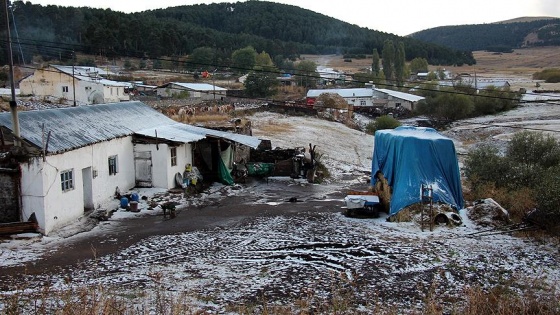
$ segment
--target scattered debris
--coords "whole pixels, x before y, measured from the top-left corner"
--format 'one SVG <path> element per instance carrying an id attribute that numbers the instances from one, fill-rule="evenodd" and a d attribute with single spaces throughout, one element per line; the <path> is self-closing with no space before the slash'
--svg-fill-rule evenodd
<path id="1" fill-rule="evenodd" d="M 491 198 L 484 199 L 475 201 L 472 207 L 467 208 L 467 214 L 470 220 L 475 221 L 478 225 L 484 226 L 488 226 L 497 227 L 506 225 L 510 224 L 509 214 L 508 211 Z"/>

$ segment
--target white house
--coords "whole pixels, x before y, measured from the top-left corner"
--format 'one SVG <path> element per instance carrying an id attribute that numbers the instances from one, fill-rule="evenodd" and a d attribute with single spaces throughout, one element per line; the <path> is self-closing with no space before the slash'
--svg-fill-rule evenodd
<path id="1" fill-rule="evenodd" d="M 311 106 L 315 104 L 315 100 L 323 93 L 333 93 L 339 95 L 347 101 L 349 105 L 353 105 L 355 107 L 370 107 L 374 106 L 373 90 L 370 88 L 351 88 L 347 89 L 310 89 L 307 94 L 307 105 Z"/>
<path id="2" fill-rule="evenodd" d="M 345 81 L 346 76 L 345 74 L 333 69 L 334 68 L 323 67 L 319 66 L 318 68 L 317 66 L 317 73 L 319 74 L 320 78 L 320 84 L 328 85 L 329 84 L 333 84 L 337 82 L 338 81 Z"/>
<path id="3" fill-rule="evenodd" d="M 114 197 L 117 186 L 122 192 L 137 186 L 171 188 L 176 186 L 175 175 L 184 171 L 187 164 L 195 165 L 194 156 L 205 153 L 195 150 L 199 143 L 217 149 L 205 155 L 213 155 L 207 160 L 216 160 L 215 156 L 221 153 L 220 146 L 243 145 L 256 148 L 261 141 L 253 137 L 192 126 L 176 122 L 141 102 L 125 102 L 119 103 L 19 112 L 20 135 L 29 153 L 27 161 L 20 164 L 21 221 L 27 221 L 34 213 L 42 233 L 47 234 L 81 216 L 89 209 L 96 209 Z M 12 131 L 11 113 L 0 113 L 0 126 Z"/>
<path id="4" fill-rule="evenodd" d="M 130 100 L 129 94 L 125 92 L 125 88 L 128 88 L 129 84 L 124 82 L 119 82 L 106 79 L 101 75 L 108 75 L 103 69 L 92 67 L 51 65 L 45 68 L 35 70 L 34 74 L 20 81 L 20 91 L 22 95 L 34 95 L 39 97 L 52 98 L 67 104 L 73 104 L 75 99 L 76 105 L 84 105 L 108 103 L 126 101 Z"/>
<path id="5" fill-rule="evenodd" d="M 219 100 L 226 96 L 227 89 L 210 84 L 204 83 L 191 83 L 171 82 L 157 87 L 157 95 L 161 97 L 170 97 L 179 96 L 182 94 L 189 98 L 192 98 L 206 100 L 212 100 L 214 99 Z"/>
<path id="6" fill-rule="evenodd" d="M 308 106 L 312 106 L 315 104 L 317 97 L 324 93 L 334 93 L 339 95 L 344 98 L 347 102 L 355 108 L 366 107 L 393 108 L 401 107 L 414 111 L 416 103 L 425 98 L 423 97 L 412 94 L 385 89 L 379 89 L 371 85 L 364 88 L 334 89 L 312 89 L 308 91 L 306 100 Z"/>
<path id="7" fill-rule="evenodd" d="M 421 100 L 426 99 L 420 96 L 408 93 L 401 92 L 388 89 L 383 89 L 373 88 L 373 96 L 377 101 L 381 100 L 385 102 L 385 108 L 397 108 L 401 107 L 411 111 L 415 110 L 416 104 Z"/>

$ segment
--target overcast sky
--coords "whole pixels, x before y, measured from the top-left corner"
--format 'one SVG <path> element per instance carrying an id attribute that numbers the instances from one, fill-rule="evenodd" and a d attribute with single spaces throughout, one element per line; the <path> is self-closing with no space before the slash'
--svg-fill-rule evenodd
<path id="1" fill-rule="evenodd" d="M 560 17 L 560 5 L 558 0 L 474 0 L 466 1 L 444 0 L 349 0 L 278 0 L 273 2 L 293 5 L 314 11 L 346 22 L 375 30 L 404 36 L 414 32 L 438 26 L 489 23 L 527 16 L 545 16 Z M 238 2 L 236 1 L 189 0 L 136 0 L 132 1 L 112 0 L 30 0 L 31 3 L 44 5 L 51 4 L 66 6 L 86 6 L 98 8 L 109 8 L 115 11 L 133 12 L 184 5 L 223 2 Z"/>

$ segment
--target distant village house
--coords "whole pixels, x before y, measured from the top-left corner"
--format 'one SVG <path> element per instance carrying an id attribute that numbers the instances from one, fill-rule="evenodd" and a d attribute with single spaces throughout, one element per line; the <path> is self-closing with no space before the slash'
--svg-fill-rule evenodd
<path id="1" fill-rule="evenodd" d="M 190 98 L 200 100 L 220 100 L 226 96 L 227 90 L 228 89 L 205 83 L 189 83 L 175 82 L 171 82 L 157 87 L 157 95 L 161 97 L 168 98 L 175 97 Z"/>
<path id="2" fill-rule="evenodd" d="M 368 83 L 365 88 L 335 89 L 313 89 L 308 91 L 306 99 L 307 105 L 311 107 L 315 105 L 317 98 L 324 93 L 335 93 L 339 95 L 343 98 L 356 109 L 361 107 L 366 108 L 397 108 L 401 107 L 411 111 L 415 109 L 418 102 L 425 98 L 417 95 L 386 89 L 380 89 Z"/>
<path id="3" fill-rule="evenodd" d="M 36 69 L 34 73 L 20 82 L 20 93 L 23 95 L 32 95 L 43 98 L 52 98 L 63 103 L 70 104 L 83 105 L 110 103 L 131 100 L 127 91 L 130 85 L 129 83 L 113 81 L 103 78 L 109 74 L 102 69 L 94 67 L 52 65 L 41 69 Z"/>

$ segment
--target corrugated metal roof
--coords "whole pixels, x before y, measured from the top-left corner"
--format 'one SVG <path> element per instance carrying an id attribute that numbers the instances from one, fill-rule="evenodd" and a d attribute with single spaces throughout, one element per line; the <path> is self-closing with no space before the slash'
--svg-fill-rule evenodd
<path id="1" fill-rule="evenodd" d="M 216 136 L 254 147 L 258 146 L 260 139 L 253 137 L 207 129 L 178 123 L 141 102 L 123 102 L 116 103 L 52 109 L 18 112 L 21 136 L 41 149 L 43 135 L 42 126 L 45 125 L 45 137 L 50 130 L 51 132 L 48 148 L 48 153 L 58 153 L 78 148 L 99 142 L 130 135 L 137 133 L 149 136 L 156 136 L 149 131 L 157 129 L 160 137 L 174 141 L 190 142 L 199 140 L 208 135 Z M 0 113 L 0 124 L 12 130 L 12 122 L 11 113 Z"/>
<path id="2" fill-rule="evenodd" d="M 205 138 L 205 135 L 201 134 L 192 133 L 187 131 L 183 128 L 184 124 L 178 123 L 173 125 L 157 126 L 159 127 L 148 128 L 135 132 L 135 134 L 151 137 L 164 139 L 172 141 L 185 143 L 194 142 Z"/>
<path id="3" fill-rule="evenodd" d="M 100 83 L 107 86 L 117 86 L 128 87 L 132 84 L 125 82 L 121 82 L 105 79 L 99 75 L 107 75 L 108 73 L 100 68 L 90 67 L 85 67 L 75 66 L 73 70 L 71 66 L 66 66 L 52 65 L 50 66 L 62 72 L 71 76 L 74 75 L 75 78 L 79 80 L 91 82 Z"/>
<path id="4" fill-rule="evenodd" d="M 171 84 L 177 85 L 184 88 L 195 91 L 205 91 L 203 92 L 212 91 L 227 91 L 227 89 L 217 86 L 211 85 L 213 84 L 201 83 L 189 83 L 175 82 L 171 82 L 163 86 L 165 86 Z"/>
<path id="5" fill-rule="evenodd" d="M 374 98 L 373 90 L 401 99 L 413 102 L 416 102 L 425 98 L 423 97 L 412 94 L 391 90 L 387 89 L 357 88 L 353 88 L 349 89 L 319 89 L 309 90 L 306 97 L 317 97 L 324 93 L 335 93 L 339 95 L 344 98 L 361 97 L 367 97 Z"/>
<path id="6" fill-rule="evenodd" d="M 412 102 L 416 102 L 421 100 L 425 98 L 423 97 L 412 94 L 397 91 L 386 89 L 377 89 L 376 87 L 375 91 L 376 90 L 394 97 L 408 101 Z"/>
<path id="7" fill-rule="evenodd" d="M 353 88 L 351 89 L 314 89 L 308 91 L 307 97 L 317 97 L 325 93 L 332 93 L 337 94 L 344 98 L 359 97 L 373 97 L 373 92 L 371 88 Z"/>
<path id="8" fill-rule="evenodd" d="M 257 148 L 261 141 L 261 140 L 255 137 L 245 135 L 210 129 L 179 123 L 167 126 L 162 126 L 155 128 L 149 128 L 141 130 L 135 133 L 146 136 L 154 137 L 157 130 L 157 137 L 160 138 L 172 141 L 181 142 L 191 142 L 201 140 L 208 136 L 211 136 L 230 140 L 234 142 L 249 146 L 253 148 Z"/>
<path id="9" fill-rule="evenodd" d="M 175 123 L 176 122 L 141 102 L 125 102 L 121 103 L 103 104 L 84 106 L 42 110 L 24 111 L 18 112 L 20 131 L 21 136 L 38 147 L 42 147 L 43 134 L 42 129 L 43 123 L 45 126 L 45 134 L 51 131 L 48 147 L 48 153 L 57 153 L 82 147 L 94 143 L 125 136 L 130 135 L 136 131 L 147 128 Z M 0 124 L 12 129 L 11 113 L 1 113 L 0 118 Z"/>
<path id="10" fill-rule="evenodd" d="M 60 71 L 70 75 L 73 73 L 76 75 L 86 76 L 107 75 L 113 75 L 113 73 L 105 70 L 101 68 L 84 66 L 70 66 L 56 65 L 52 65 L 50 66 L 57 69 Z"/>
<path id="11" fill-rule="evenodd" d="M 187 131 L 199 134 L 203 134 L 207 136 L 212 136 L 227 139 L 232 141 L 238 143 L 249 146 L 253 148 L 257 148 L 261 141 L 261 139 L 251 136 L 244 135 L 240 134 L 227 132 L 225 131 L 221 131 L 210 129 L 189 125 L 183 125 L 182 127 Z"/>

